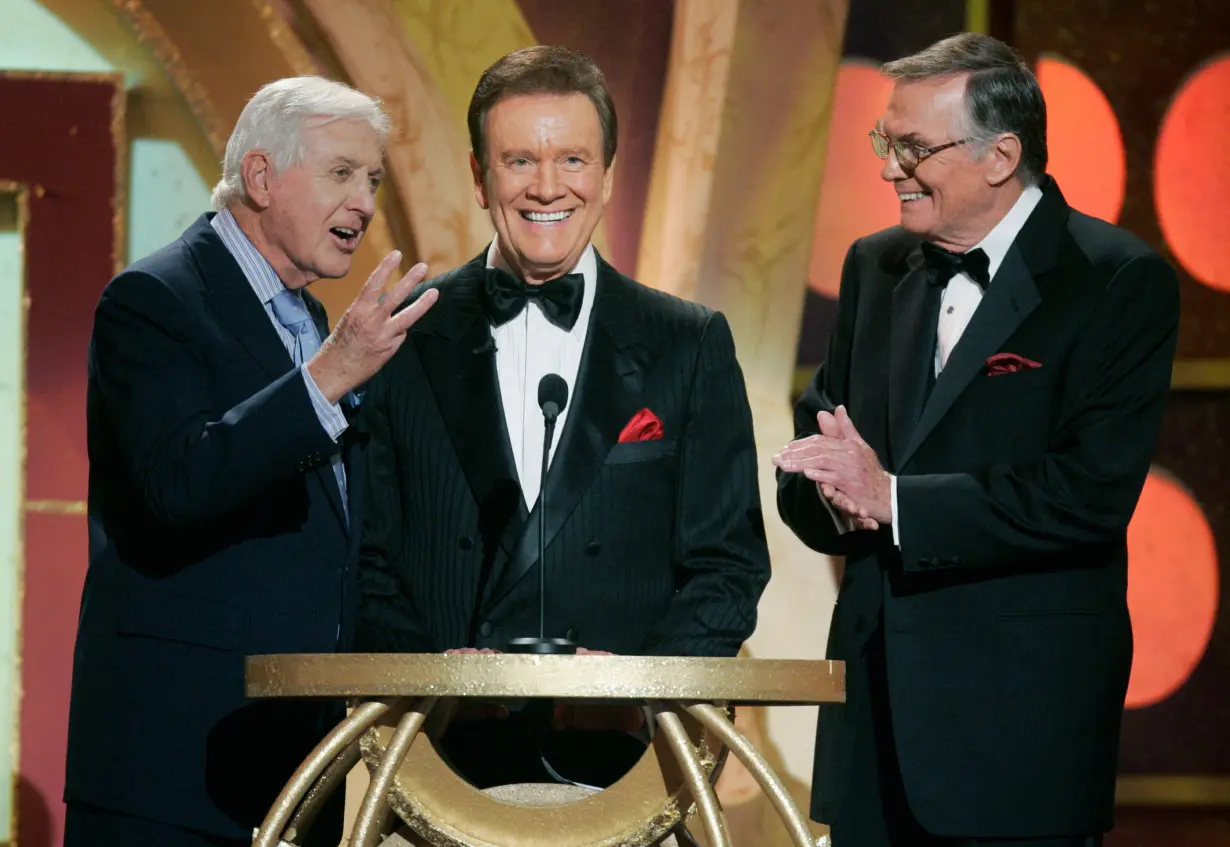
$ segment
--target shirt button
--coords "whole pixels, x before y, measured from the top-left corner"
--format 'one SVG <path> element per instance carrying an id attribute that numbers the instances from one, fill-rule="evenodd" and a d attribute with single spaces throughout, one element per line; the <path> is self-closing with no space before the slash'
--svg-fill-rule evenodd
<path id="1" fill-rule="evenodd" d="M 590 541 L 585 548 L 585 553 L 591 556 L 595 556 L 601 551 L 602 547 L 601 543 L 597 541 Z"/>

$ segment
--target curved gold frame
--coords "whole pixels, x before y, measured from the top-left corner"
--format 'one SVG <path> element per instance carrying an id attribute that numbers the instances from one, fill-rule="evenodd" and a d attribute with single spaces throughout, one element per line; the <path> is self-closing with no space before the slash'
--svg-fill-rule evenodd
<path id="1" fill-rule="evenodd" d="M 362 704 L 324 740 L 292 778 L 258 832 L 253 847 L 271 847 L 300 836 L 338 780 L 337 772 L 352 759 L 356 739 L 372 777 L 352 832 L 353 847 L 373 847 L 379 842 L 390 807 L 420 839 L 435 847 L 626 847 L 656 843 L 698 811 L 710 847 L 731 847 L 727 823 L 713 787 L 728 751 L 733 751 L 766 792 L 796 847 L 813 847 L 806 820 L 765 759 L 732 724 L 732 714 L 710 703 L 804 704 L 844 700 L 844 668 L 837 662 L 663 657 L 393 654 L 252 656 L 248 660 L 248 696 L 256 697 L 384 696 L 390 698 Z M 444 762 L 432 741 L 447 721 L 438 722 L 431 733 L 421 732 L 440 696 L 492 698 L 553 697 L 595 699 L 610 702 L 649 701 L 659 731 L 643 758 L 612 787 L 574 802 L 552 805 L 521 805 L 500 800 L 468 784 Z"/>

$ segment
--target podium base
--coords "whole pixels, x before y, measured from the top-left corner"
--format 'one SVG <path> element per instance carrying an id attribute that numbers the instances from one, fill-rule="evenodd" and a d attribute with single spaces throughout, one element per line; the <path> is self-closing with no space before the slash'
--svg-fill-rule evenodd
<path id="1" fill-rule="evenodd" d="M 577 644 L 567 639 L 559 638 L 544 638 L 526 637 L 511 640 L 508 644 L 507 653 L 550 655 L 575 654 L 577 650 Z"/>

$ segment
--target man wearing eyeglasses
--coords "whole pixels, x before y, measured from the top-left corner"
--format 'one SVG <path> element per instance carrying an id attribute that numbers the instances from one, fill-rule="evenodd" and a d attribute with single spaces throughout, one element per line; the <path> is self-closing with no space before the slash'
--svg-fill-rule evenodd
<path id="1" fill-rule="evenodd" d="M 847 703 L 820 709 L 812 817 L 830 824 L 836 847 L 964 845 L 1096 846 L 1111 826 L 1119 728 L 1133 650 L 1126 598 L 1126 529 L 1146 477 L 1162 416 L 1176 342 L 1179 307 L 1174 270 L 1131 234 L 1073 210 L 1047 173 L 1045 104 L 1035 78 L 1011 48 L 984 35 L 962 34 L 883 67 L 895 84 L 886 112 L 870 139 L 901 205 L 900 225 L 854 242 L 843 268 L 837 323 L 824 362 L 796 409 L 796 439 L 778 454 L 780 514 L 807 545 L 847 560 L 830 634 L 829 657 L 847 662 Z"/>

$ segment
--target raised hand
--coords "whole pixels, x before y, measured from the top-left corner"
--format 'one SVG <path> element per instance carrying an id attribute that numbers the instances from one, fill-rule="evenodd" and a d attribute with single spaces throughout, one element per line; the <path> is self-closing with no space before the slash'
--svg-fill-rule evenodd
<path id="1" fill-rule="evenodd" d="M 326 398 L 333 404 L 372 377 L 404 343 L 408 331 L 435 303 L 439 295 L 437 289 L 428 289 L 414 303 L 398 312 L 393 312 L 427 275 L 427 265 L 418 263 L 385 293 L 383 288 L 401 261 L 401 252 L 393 251 L 382 260 L 307 366 L 308 372 Z"/>

